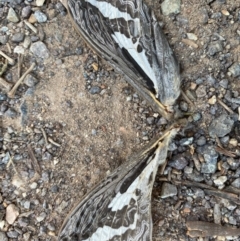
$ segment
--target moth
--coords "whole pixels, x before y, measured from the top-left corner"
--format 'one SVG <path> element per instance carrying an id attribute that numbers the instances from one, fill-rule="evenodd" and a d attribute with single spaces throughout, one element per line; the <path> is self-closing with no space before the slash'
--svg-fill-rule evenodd
<path id="1" fill-rule="evenodd" d="M 155 17 L 153 11 L 141 0 L 62 0 L 76 29 L 87 43 L 96 53 L 110 64 L 114 69 L 123 74 L 126 80 L 148 101 L 155 111 L 161 113 L 164 117 L 168 119 L 172 118 L 173 112 L 173 106 L 180 93 L 180 82 L 179 65 L 163 33 L 159 23 Z"/>
<path id="2" fill-rule="evenodd" d="M 152 240 L 151 196 L 153 185 L 158 168 L 158 166 L 164 163 L 166 158 L 169 144 L 179 130 L 180 126 L 174 125 L 160 137 L 151 141 L 146 148 L 142 149 L 138 154 L 132 157 L 108 176 L 98 185 L 89 192 L 70 213 L 66 218 L 60 231 L 58 238 L 59 241 L 137 241 L 148 241 Z"/>

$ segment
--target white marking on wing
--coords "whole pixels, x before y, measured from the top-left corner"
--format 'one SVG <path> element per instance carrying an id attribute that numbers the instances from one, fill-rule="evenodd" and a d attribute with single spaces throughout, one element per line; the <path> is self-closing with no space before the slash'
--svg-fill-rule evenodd
<path id="1" fill-rule="evenodd" d="M 125 20 L 133 20 L 131 16 L 125 12 L 123 12 L 119 11 L 117 7 L 115 7 L 109 3 L 105 2 L 102 2 L 94 0 L 85 0 L 90 3 L 94 6 L 98 8 L 101 13 L 102 13 L 104 17 L 111 19 L 109 20 L 119 18 L 124 18 Z M 126 15 L 127 15 L 127 19 L 126 19 Z"/>
<path id="2" fill-rule="evenodd" d="M 139 39 L 138 38 L 135 44 L 133 44 L 132 40 L 128 38 L 124 35 L 119 32 L 115 32 L 112 36 L 117 43 L 118 43 L 121 48 L 124 47 L 129 53 L 132 57 L 138 64 L 141 68 L 151 80 L 154 84 L 154 85 L 156 92 L 158 92 L 156 76 L 155 77 L 154 71 L 150 65 L 146 56 L 146 52 L 143 48 L 142 52 L 137 52 L 137 47 L 139 43 Z M 156 93 L 156 96 L 158 96 L 158 93 Z"/>

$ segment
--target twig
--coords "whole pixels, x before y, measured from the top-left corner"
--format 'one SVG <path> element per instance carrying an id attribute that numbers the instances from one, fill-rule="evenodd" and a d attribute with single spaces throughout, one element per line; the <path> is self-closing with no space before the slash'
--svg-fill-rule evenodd
<path id="1" fill-rule="evenodd" d="M 7 59 L 9 64 L 14 65 L 15 61 L 4 53 L 0 50 L 0 55 Z"/>
<path id="2" fill-rule="evenodd" d="M 0 76 L 0 85 L 2 85 L 5 89 L 6 87 L 7 92 L 8 91 L 12 88 L 13 85 L 2 78 Z"/>
<path id="3" fill-rule="evenodd" d="M 192 106 L 196 106 L 194 104 L 184 92 L 184 91 L 181 90 L 181 94 L 187 103 L 188 101 L 188 105 L 189 104 Z"/>
<path id="4" fill-rule="evenodd" d="M 230 151 L 227 150 L 221 147 L 217 146 L 216 148 L 215 146 L 215 150 L 220 153 L 226 156 L 235 158 L 236 156 L 236 154 L 234 152 Z"/>
<path id="5" fill-rule="evenodd" d="M 31 23 L 26 20 L 24 20 L 24 22 L 33 32 L 37 34 L 38 32 L 37 28 L 34 27 Z"/>
<path id="6" fill-rule="evenodd" d="M 33 165 L 34 170 L 41 176 L 41 169 L 36 158 L 30 145 L 26 146 L 28 147 L 28 153 Z"/>
<path id="7" fill-rule="evenodd" d="M 35 63 L 33 63 L 29 68 L 21 77 L 15 84 L 13 87 L 8 93 L 9 98 L 13 98 L 17 89 L 27 75 L 34 69 L 35 65 Z"/>
<path id="8" fill-rule="evenodd" d="M 238 228 L 226 227 L 219 224 L 212 223 L 208 222 L 198 221 L 188 221 L 186 224 L 188 230 L 187 234 L 191 237 L 203 237 L 222 236 L 239 236 L 240 234 L 240 229 Z"/>
<path id="9" fill-rule="evenodd" d="M 230 113 L 230 114 L 234 114 L 234 112 L 224 103 L 218 98 L 217 99 L 218 103 Z"/>
<path id="10" fill-rule="evenodd" d="M 56 142 L 52 139 L 49 137 L 48 140 L 49 142 L 58 147 L 62 147 L 61 146 L 60 144 Z"/>
<path id="11" fill-rule="evenodd" d="M 23 55 L 22 54 L 18 54 L 18 78 L 22 77 L 21 76 L 21 68 L 23 57 Z"/>
<path id="12" fill-rule="evenodd" d="M 45 142 L 45 144 L 48 145 L 48 139 L 45 131 L 42 127 L 41 129 Z"/>

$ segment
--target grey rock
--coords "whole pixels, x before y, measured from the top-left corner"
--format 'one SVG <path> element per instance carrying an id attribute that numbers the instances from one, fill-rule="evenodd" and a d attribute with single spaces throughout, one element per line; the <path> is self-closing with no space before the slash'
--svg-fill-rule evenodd
<path id="1" fill-rule="evenodd" d="M 206 86 L 202 85 L 200 85 L 196 90 L 196 94 L 198 98 L 201 98 L 206 96 Z"/>
<path id="2" fill-rule="evenodd" d="M 180 104 L 180 109 L 185 112 L 188 111 L 188 105 L 185 101 L 181 101 Z"/>
<path id="3" fill-rule="evenodd" d="M 215 147 L 212 145 L 206 145 L 202 147 L 197 151 L 201 153 L 203 156 L 205 161 L 206 162 L 202 164 L 201 169 L 201 173 L 215 173 L 217 166 L 217 162 L 218 154 L 215 150 Z"/>
<path id="4" fill-rule="evenodd" d="M 213 42 L 209 44 L 208 49 L 208 54 L 211 56 L 215 55 L 217 53 L 222 51 L 223 50 L 222 43 L 219 41 L 215 41 L 217 42 Z"/>
<path id="5" fill-rule="evenodd" d="M 76 54 L 78 55 L 82 55 L 83 53 L 83 48 L 81 47 L 77 47 L 75 51 Z"/>
<path id="6" fill-rule="evenodd" d="M 0 38 L 0 42 L 3 46 L 4 45 L 8 42 L 8 35 L 1 35 Z"/>
<path id="7" fill-rule="evenodd" d="M 9 21 L 14 23 L 18 23 L 19 22 L 19 18 L 17 14 L 16 13 L 13 8 L 10 7 L 8 12 L 7 19 Z"/>
<path id="8" fill-rule="evenodd" d="M 24 82 L 28 87 L 33 87 L 34 86 L 39 82 L 37 78 L 36 78 L 30 74 L 29 74 L 25 77 Z"/>
<path id="9" fill-rule="evenodd" d="M 0 101 L 4 101 L 7 100 L 7 95 L 3 93 L 0 93 Z"/>
<path id="10" fill-rule="evenodd" d="M 206 144 L 206 140 L 205 136 L 200 136 L 197 140 L 197 142 L 196 142 L 198 146 L 202 146 Z"/>
<path id="11" fill-rule="evenodd" d="M 30 200 L 29 202 L 28 200 L 24 202 L 23 207 L 26 209 L 30 209 Z"/>
<path id="12" fill-rule="evenodd" d="M 227 89 L 228 85 L 228 81 L 229 82 L 227 79 L 224 79 L 219 82 L 220 86 L 224 88 L 225 89 Z"/>
<path id="13" fill-rule="evenodd" d="M 57 185 L 53 185 L 51 188 L 51 192 L 56 193 L 59 191 L 59 187 Z"/>
<path id="14" fill-rule="evenodd" d="M 98 86 L 92 86 L 89 91 L 90 94 L 99 94 L 101 92 L 101 88 Z"/>
<path id="15" fill-rule="evenodd" d="M 49 51 L 44 43 L 40 41 L 34 43 L 32 43 L 30 49 L 30 50 L 35 56 L 45 59 L 49 58 Z"/>
<path id="16" fill-rule="evenodd" d="M 199 19 L 201 23 L 206 24 L 208 23 L 209 15 L 208 17 L 208 12 L 206 8 L 202 8 L 201 11 L 201 15 L 200 13 Z"/>
<path id="17" fill-rule="evenodd" d="M 188 166 L 187 165 L 184 169 L 184 173 L 187 174 L 192 174 L 193 172 L 193 168 Z"/>
<path id="18" fill-rule="evenodd" d="M 200 120 L 202 117 L 201 113 L 194 113 L 192 116 L 194 122 L 195 120 L 195 122 Z"/>
<path id="19" fill-rule="evenodd" d="M 29 220 L 25 217 L 21 217 L 18 219 L 18 223 L 20 227 L 25 227 L 29 224 Z"/>
<path id="20" fill-rule="evenodd" d="M 176 14 L 180 13 L 180 8 L 181 4 L 180 0 L 164 0 L 162 4 L 161 5 L 162 12 L 164 15 L 168 15 L 173 13 Z"/>
<path id="21" fill-rule="evenodd" d="M 52 155 L 48 152 L 46 151 L 42 156 L 42 160 L 44 161 L 48 161 L 52 159 Z"/>
<path id="22" fill-rule="evenodd" d="M 223 137 L 229 133 L 230 133 L 233 127 L 234 123 L 234 122 L 231 118 L 231 117 L 225 114 L 222 114 L 222 115 L 214 119 L 211 123 L 209 127 L 209 134 L 212 138 L 219 137 Z"/>
<path id="23" fill-rule="evenodd" d="M 232 186 L 236 188 L 240 188 L 240 178 L 238 178 L 234 180 L 231 184 Z"/>
<path id="24" fill-rule="evenodd" d="M 154 117 L 148 117 L 146 120 L 149 125 L 153 125 L 154 123 L 154 119 L 155 121 Z"/>
<path id="25" fill-rule="evenodd" d="M 24 39 L 24 33 L 15 33 L 12 37 L 12 39 L 11 37 L 12 42 L 18 43 L 23 41 Z"/>
<path id="26" fill-rule="evenodd" d="M 10 106 L 4 114 L 6 116 L 10 118 L 14 118 L 17 117 L 18 113 L 12 108 Z"/>
<path id="27" fill-rule="evenodd" d="M 186 159 L 183 155 L 177 154 L 179 155 L 174 156 L 171 161 L 168 162 L 168 165 L 178 170 L 182 170 L 183 169 L 188 165 L 188 161 Z"/>
<path id="28" fill-rule="evenodd" d="M 176 20 L 178 21 L 179 25 L 184 27 L 185 25 L 185 27 L 188 26 L 189 22 L 187 18 L 183 16 L 179 15 L 177 15 Z"/>
<path id="29" fill-rule="evenodd" d="M 232 170 L 237 170 L 237 169 L 240 165 L 240 163 L 238 159 L 230 158 L 231 157 L 227 158 L 227 162 Z"/>
<path id="30" fill-rule="evenodd" d="M 198 173 L 193 172 L 193 173 L 186 174 L 187 178 L 190 180 L 197 182 L 202 182 L 204 179 L 203 175 L 202 175 Z"/>
<path id="31" fill-rule="evenodd" d="M 215 84 L 216 82 L 216 80 L 213 76 L 209 75 L 208 75 L 206 79 L 207 84 L 211 85 L 211 86 Z"/>
<path id="32" fill-rule="evenodd" d="M 34 15 L 35 17 L 39 23 L 43 23 L 47 21 L 47 17 L 46 14 L 45 14 L 42 12 L 38 10 L 34 13 Z"/>
<path id="33" fill-rule="evenodd" d="M 233 75 L 231 76 L 236 77 L 240 76 L 240 63 L 235 63 L 227 70 Z"/>
<path id="34" fill-rule="evenodd" d="M 31 6 L 29 5 L 24 7 L 23 6 L 21 14 L 23 18 L 28 18 L 30 16 L 31 12 Z"/>
<path id="35" fill-rule="evenodd" d="M 179 142 L 180 145 L 183 146 L 187 146 L 193 143 L 193 137 L 189 137 L 191 138 L 182 138 Z"/>
<path id="36" fill-rule="evenodd" d="M 177 195 L 177 190 L 176 186 L 168 183 L 164 182 L 162 186 L 161 197 L 161 198 L 165 198 L 170 197 Z"/>
<path id="37" fill-rule="evenodd" d="M 16 238 L 14 239 L 18 238 L 19 234 L 18 232 L 14 231 L 8 231 L 7 234 L 8 237 L 11 238 Z"/>
<path id="38" fill-rule="evenodd" d="M 8 239 L 5 233 L 1 231 L 0 232 L 0 240 L 3 241 L 8 241 Z"/>
<path id="39" fill-rule="evenodd" d="M 47 214 L 45 212 L 41 212 L 43 213 L 40 213 L 40 215 L 36 217 L 37 222 L 41 222 L 42 221 L 46 218 Z"/>

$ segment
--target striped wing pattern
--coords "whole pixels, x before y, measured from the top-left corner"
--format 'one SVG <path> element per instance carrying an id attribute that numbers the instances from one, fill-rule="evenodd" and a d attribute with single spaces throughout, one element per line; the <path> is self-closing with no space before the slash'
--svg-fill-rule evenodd
<path id="1" fill-rule="evenodd" d="M 68 10 L 73 21 L 74 25 L 85 40 L 93 49 L 99 55 L 125 76 L 126 80 L 141 93 L 145 99 L 149 101 L 153 108 L 167 117 L 180 93 L 180 87 L 179 66 L 158 22 L 157 21 L 152 10 L 140 0 L 68 0 L 67 3 Z"/>
<path id="2" fill-rule="evenodd" d="M 137 156 L 131 158 L 104 180 L 89 193 L 82 200 L 72 211 L 66 219 L 61 229 L 59 236 L 59 241 L 81 240 L 84 241 L 148 241 L 152 240 L 151 198 L 151 194 L 153 185 L 158 167 L 165 161 L 167 154 L 169 143 L 178 131 L 178 127 L 173 127 L 160 138 L 152 141 L 147 148 L 139 152 Z"/>

